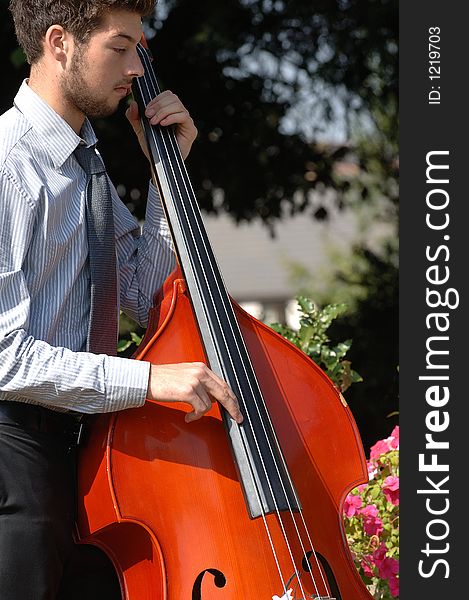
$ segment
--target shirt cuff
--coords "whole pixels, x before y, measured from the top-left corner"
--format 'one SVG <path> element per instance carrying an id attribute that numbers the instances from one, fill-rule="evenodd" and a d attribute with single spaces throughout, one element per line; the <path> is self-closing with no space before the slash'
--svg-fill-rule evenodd
<path id="1" fill-rule="evenodd" d="M 141 407 L 145 402 L 147 394 L 150 369 L 151 364 L 146 361 L 140 361 L 117 357 L 105 356 L 104 364 L 106 387 L 104 412 L 112 412 L 129 408 Z"/>

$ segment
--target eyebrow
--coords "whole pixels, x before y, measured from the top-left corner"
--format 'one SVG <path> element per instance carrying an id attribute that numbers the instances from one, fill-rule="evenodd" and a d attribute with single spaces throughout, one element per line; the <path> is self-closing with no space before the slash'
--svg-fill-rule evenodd
<path id="1" fill-rule="evenodd" d="M 136 40 L 131 36 L 127 34 L 120 32 L 118 32 L 111 37 L 114 38 L 122 37 L 126 39 L 132 43 L 136 43 Z"/>

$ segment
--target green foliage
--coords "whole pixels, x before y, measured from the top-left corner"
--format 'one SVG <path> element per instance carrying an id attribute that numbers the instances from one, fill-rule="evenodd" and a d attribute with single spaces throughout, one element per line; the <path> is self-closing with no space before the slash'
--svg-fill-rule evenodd
<path id="1" fill-rule="evenodd" d="M 130 338 L 120 338 L 118 342 L 117 351 L 119 354 L 127 350 L 134 345 L 138 347 L 142 341 L 142 337 L 133 331 L 129 333 Z"/>
<path id="2" fill-rule="evenodd" d="M 132 319 L 127 315 L 121 311 L 120 315 L 119 332 L 119 338 L 117 348 L 117 352 L 123 356 L 121 357 L 131 357 L 142 341 L 145 330 L 141 327 Z"/>
<path id="3" fill-rule="evenodd" d="M 312 300 L 304 296 L 298 296 L 297 301 L 301 315 L 300 320 L 300 327 L 297 331 L 287 326 L 276 323 L 271 325 L 273 329 L 306 353 L 312 360 L 322 368 L 342 393 L 353 383 L 362 381 L 361 377 L 356 371 L 352 370 L 350 361 L 344 359 L 353 342 L 349 339 L 330 347 L 330 340 L 326 333 L 333 321 L 340 315 L 344 314 L 347 309 L 346 304 L 332 304 L 320 309 L 315 306 Z"/>

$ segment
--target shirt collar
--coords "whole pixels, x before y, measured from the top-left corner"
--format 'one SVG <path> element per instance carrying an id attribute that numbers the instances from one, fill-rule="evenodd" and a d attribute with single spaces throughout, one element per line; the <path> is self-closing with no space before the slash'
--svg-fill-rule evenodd
<path id="1" fill-rule="evenodd" d="M 27 85 L 27 80 L 24 80 L 14 100 L 14 105 L 25 117 L 39 134 L 56 168 L 61 167 L 74 151 L 77 146 L 82 142 L 87 146 L 95 145 L 97 141 L 95 133 L 88 119 L 85 120 L 79 136 L 70 125 L 46 102 Z"/>

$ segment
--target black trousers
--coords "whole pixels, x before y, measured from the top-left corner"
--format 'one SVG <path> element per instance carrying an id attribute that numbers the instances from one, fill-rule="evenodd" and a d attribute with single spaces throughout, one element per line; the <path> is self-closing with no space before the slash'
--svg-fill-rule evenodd
<path id="1" fill-rule="evenodd" d="M 76 423 L 73 418 L 40 407 L 20 403 L 0 401 L 0 600 L 71 600 L 78 599 L 121 600 L 121 594 L 117 579 L 108 559 L 93 546 L 75 546 L 72 535 L 75 512 L 75 453 L 73 449 L 73 440 Z"/>

